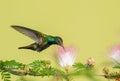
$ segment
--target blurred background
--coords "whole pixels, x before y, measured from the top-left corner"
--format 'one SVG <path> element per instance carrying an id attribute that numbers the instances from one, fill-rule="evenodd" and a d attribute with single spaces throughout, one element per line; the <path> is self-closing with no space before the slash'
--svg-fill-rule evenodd
<path id="1" fill-rule="evenodd" d="M 28 50 L 22 50 L 16 49 L 21 46 L 28 45 L 34 42 L 34 41 L 11 28 L 10 25 L 19 25 L 31 28 L 42 32 L 46 34 L 48 34 L 56 36 L 60 36 L 63 38 L 65 47 L 66 46 L 73 45 L 77 48 L 78 52 L 78 56 L 75 62 L 79 62 L 86 63 L 86 60 L 90 57 L 94 58 L 96 62 L 95 68 L 96 68 L 98 72 L 97 73 L 102 75 L 102 71 L 103 67 L 107 66 L 107 67 L 111 66 L 109 63 L 109 50 L 112 46 L 120 43 L 120 0 L 0 0 L 0 47 L 0 60 L 13 60 L 27 64 L 39 59 L 42 60 L 51 60 L 53 66 L 59 68 L 59 67 L 55 61 L 54 57 L 54 53 L 55 49 L 58 46 L 52 46 L 44 51 L 43 51 L 39 53 L 34 51 Z M 34 77 L 26 76 L 25 78 L 29 81 L 50 81 L 55 79 L 52 77 L 43 77 L 45 78 L 38 77 Z M 85 77 L 81 76 L 72 79 L 75 81 L 81 80 L 84 81 L 91 81 Z M 19 79 L 19 77 L 13 75 L 12 77 L 12 81 Z M 106 81 L 108 80 L 101 77 L 96 77 L 102 81 Z"/>

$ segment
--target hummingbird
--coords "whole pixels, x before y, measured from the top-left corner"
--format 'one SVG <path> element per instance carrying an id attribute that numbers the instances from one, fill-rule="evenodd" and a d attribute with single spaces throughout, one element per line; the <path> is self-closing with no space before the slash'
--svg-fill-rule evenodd
<path id="1" fill-rule="evenodd" d="M 63 41 L 61 37 L 57 36 L 48 35 L 43 33 L 36 30 L 31 29 L 26 27 L 15 25 L 10 26 L 19 32 L 27 36 L 35 41 L 35 42 L 31 44 L 26 46 L 20 47 L 17 49 L 29 49 L 35 51 L 40 52 L 44 50 L 50 46 L 52 45 L 56 45 L 60 46 L 64 49 L 65 49 L 63 45 Z"/>

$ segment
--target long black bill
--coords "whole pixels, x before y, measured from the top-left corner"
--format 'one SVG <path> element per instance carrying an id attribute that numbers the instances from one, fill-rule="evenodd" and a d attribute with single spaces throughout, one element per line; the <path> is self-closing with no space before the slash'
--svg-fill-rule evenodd
<path id="1" fill-rule="evenodd" d="M 66 50 L 63 44 L 61 46 L 66 53 Z"/>

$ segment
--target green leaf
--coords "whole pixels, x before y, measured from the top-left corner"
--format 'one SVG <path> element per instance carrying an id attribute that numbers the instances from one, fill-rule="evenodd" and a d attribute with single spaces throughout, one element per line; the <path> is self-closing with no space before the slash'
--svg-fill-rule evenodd
<path id="1" fill-rule="evenodd" d="M 115 68 L 120 69 L 120 65 L 117 65 L 112 68 Z"/>
<path id="2" fill-rule="evenodd" d="M 43 67 L 45 67 L 46 64 L 45 61 L 35 60 L 37 61 L 33 61 L 35 62 L 29 64 L 29 65 L 31 68 L 32 69 L 37 71 L 38 70 Z"/>
<path id="3" fill-rule="evenodd" d="M 4 66 L 2 67 L 7 68 L 17 68 L 15 69 L 19 68 L 23 68 L 24 67 L 22 63 L 17 62 L 14 60 L 10 60 L 12 61 L 6 61 L 4 62 Z"/>
<path id="4" fill-rule="evenodd" d="M 5 81 L 10 81 L 11 76 L 10 75 L 8 72 L 1 72 L 2 79 Z"/>
<path id="5" fill-rule="evenodd" d="M 43 68 L 42 72 L 41 70 L 41 75 L 44 76 L 48 75 L 46 76 L 48 76 L 56 74 L 55 73 L 55 69 L 54 69 L 50 67 L 51 68 Z"/>
<path id="6" fill-rule="evenodd" d="M 79 70 L 85 68 L 86 68 L 84 64 L 80 63 L 76 63 L 72 66 L 75 68 L 77 69 L 75 70 Z"/>

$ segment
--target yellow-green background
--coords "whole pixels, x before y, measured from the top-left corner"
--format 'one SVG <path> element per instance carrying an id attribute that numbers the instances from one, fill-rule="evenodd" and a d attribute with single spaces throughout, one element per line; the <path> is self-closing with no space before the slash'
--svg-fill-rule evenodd
<path id="1" fill-rule="evenodd" d="M 17 47 L 27 45 L 33 42 L 32 40 L 25 36 L 17 32 L 10 27 L 10 25 L 19 25 L 26 26 L 51 35 L 57 35 L 62 37 L 66 46 L 73 45 L 77 48 L 78 52 L 78 56 L 76 62 L 80 62 L 85 63 L 87 59 L 87 58 L 92 57 L 96 60 L 96 67 L 98 71 L 98 74 L 102 74 L 102 68 L 109 65 L 107 65 L 103 64 L 109 61 L 108 49 L 115 44 L 119 44 L 120 40 L 120 0 L 0 0 L 0 60 L 10 60 L 14 59 L 18 61 L 26 64 L 38 59 L 47 60 L 51 60 L 54 67 L 56 62 L 54 62 L 53 55 L 56 46 L 52 46 L 44 51 L 40 53 L 28 50 L 18 50 Z M 47 77 L 43 78 L 39 77 L 28 77 L 30 76 L 26 77 L 29 78 L 35 81 L 50 81 L 54 79 L 51 77 Z M 80 76 L 81 77 L 74 78 L 74 81 L 90 81 L 84 77 Z M 108 81 L 102 77 L 96 77 L 102 80 L 100 81 Z M 13 81 L 14 81 L 19 77 L 13 76 Z"/>

